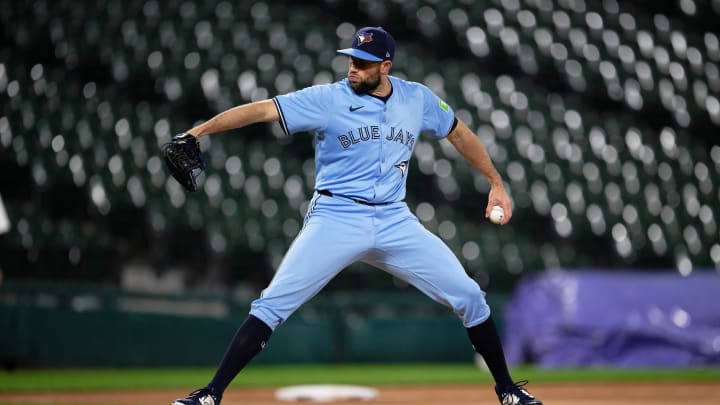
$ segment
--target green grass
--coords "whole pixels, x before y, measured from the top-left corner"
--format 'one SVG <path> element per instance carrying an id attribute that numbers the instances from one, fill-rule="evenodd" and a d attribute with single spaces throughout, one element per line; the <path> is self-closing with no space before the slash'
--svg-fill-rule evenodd
<path id="1" fill-rule="evenodd" d="M 445 364 L 400 364 L 386 365 L 369 364 L 365 365 L 336 365 L 250 366 L 233 382 L 232 387 L 274 387 L 287 385 L 329 383 L 339 384 L 386 385 L 422 385 L 467 384 L 492 381 L 489 374 L 471 365 Z M 176 369 L 154 368 L 135 369 L 53 369 L 19 370 L 11 372 L 0 372 L 0 392 L 17 391 L 127 390 L 138 389 L 161 389 L 165 388 L 192 389 L 205 384 L 215 371 L 210 368 L 180 368 Z M 720 381 L 720 368 L 702 369 L 622 370 L 603 369 L 551 370 L 525 368 L 513 370 L 514 377 L 518 379 L 528 379 L 534 382 L 599 382 L 622 381 L 634 382 L 645 381 Z"/>

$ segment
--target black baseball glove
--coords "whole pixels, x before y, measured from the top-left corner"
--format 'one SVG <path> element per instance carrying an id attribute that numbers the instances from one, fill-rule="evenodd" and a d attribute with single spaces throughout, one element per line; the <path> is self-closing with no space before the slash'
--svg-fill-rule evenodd
<path id="1" fill-rule="evenodd" d="M 198 139 L 192 135 L 187 133 L 182 133 L 173 137 L 171 141 L 163 145 L 162 149 L 164 156 L 165 164 L 175 179 L 188 191 L 195 192 L 197 188 L 196 178 L 200 175 L 205 168 L 205 164 L 200 149 Z"/>

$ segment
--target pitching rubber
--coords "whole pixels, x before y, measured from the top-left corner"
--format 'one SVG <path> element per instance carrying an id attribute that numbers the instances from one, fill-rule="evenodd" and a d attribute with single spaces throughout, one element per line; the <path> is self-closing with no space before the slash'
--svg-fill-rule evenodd
<path id="1" fill-rule="evenodd" d="M 301 385 L 285 387 L 276 390 L 275 395 L 276 399 L 280 401 L 293 402 L 297 401 L 310 402 L 327 402 L 349 400 L 358 400 L 369 401 L 378 397 L 378 390 L 368 387 L 349 385 L 338 385 L 326 384 L 324 385 Z"/>

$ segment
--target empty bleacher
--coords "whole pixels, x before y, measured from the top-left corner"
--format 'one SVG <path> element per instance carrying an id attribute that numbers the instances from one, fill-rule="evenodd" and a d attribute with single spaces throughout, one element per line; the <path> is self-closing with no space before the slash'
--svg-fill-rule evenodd
<path id="1" fill-rule="evenodd" d="M 201 140 L 209 168 L 201 180 L 200 193 L 188 194 L 166 173 L 158 150 L 172 135 L 231 106 L 342 78 L 348 62 L 334 50 L 346 46 L 360 25 L 384 25 L 399 42 L 393 75 L 424 83 L 451 104 L 485 144 L 513 194 L 515 210 L 512 226 L 496 227 L 483 220 L 488 185 L 445 141 L 419 140 L 411 167 L 408 201 L 424 224 L 443 238 L 483 287 L 507 288 L 521 275 L 548 268 L 674 268 L 686 275 L 695 269 L 720 268 L 720 145 L 716 138 L 720 124 L 720 42 L 712 21 L 720 15 L 718 2 L 684 0 L 665 7 L 648 1 L 630 3 L 613 0 L 355 1 L 111 1 L 79 7 L 74 1 L 36 1 L 5 4 L 0 32 L 0 165 L 3 169 L 0 192 L 11 219 L 12 231 L 0 237 L 0 267 L 7 277 L 119 282 L 128 262 L 147 261 L 159 274 L 178 266 L 186 271 L 188 284 L 260 289 L 269 280 L 299 228 L 315 183 L 311 138 L 301 135 L 286 140 L 277 125 L 260 125 Z M 350 272 L 347 285 L 395 288 L 382 273 Z"/>

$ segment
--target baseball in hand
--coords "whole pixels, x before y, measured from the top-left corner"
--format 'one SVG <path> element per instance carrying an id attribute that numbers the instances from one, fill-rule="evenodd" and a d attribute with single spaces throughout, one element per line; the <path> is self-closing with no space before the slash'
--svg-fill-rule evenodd
<path id="1" fill-rule="evenodd" d="M 504 217 L 504 210 L 499 206 L 494 206 L 491 211 L 489 217 L 489 218 L 492 222 L 496 224 L 500 224 L 503 221 Z"/>

